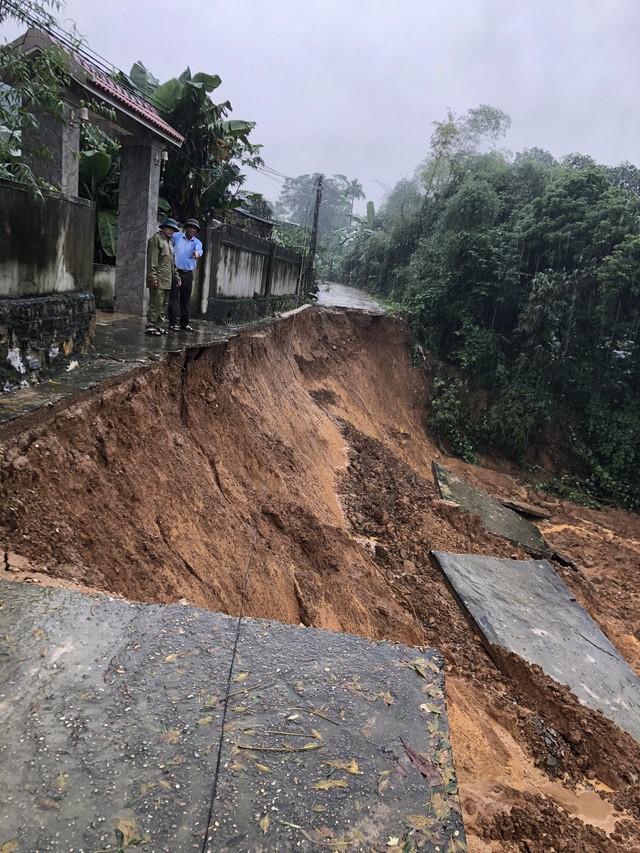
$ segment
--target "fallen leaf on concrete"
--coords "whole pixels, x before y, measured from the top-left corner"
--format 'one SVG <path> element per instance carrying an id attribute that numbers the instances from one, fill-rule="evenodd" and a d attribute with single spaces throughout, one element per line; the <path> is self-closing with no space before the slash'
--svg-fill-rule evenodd
<path id="1" fill-rule="evenodd" d="M 266 835 L 270 825 L 270 820 L 268 815 L 264 815 L 259 821 L 259 825 L 265 835 Z"/>
<path id="2" fill-rule="evenodd" d="M 406 821 L 407 825 L 416 830 L 429 830 L 434 822 L 424 815 L 411 814 L 407 816 Z"/>
<path id="3" fill-rule="evenodd" d="M 419 753 L 409 746 L 403 743 L 404 748 L 407 755 L 413 764 L 425 778 L 437 785 L 440 781 L 440 776 L 433 762 L 427 757 Z"/>
<path id="4" fill-rule="evenodd" d="M 357 763 L 355 759 L 353 759 L 349 762 L 337 760 L 331 761 L 326 761 L 325 763 L 333 768 L 347 771 L 355 775 L 363 775 L 359 768 Z"/>
<path id="5" fill-rule="evenodd" d="M 433 813 L 437 820 L 441 821 L 448 817 L 450 813 L 450 807 L 441 794 L 435 794 L 431 799 L 430 809 Z"/>
<path id="6" fill-rule="evenodd" d="M 165 743 L 171 744 L 175 744 L 179 742 L 181 738 L 180 730 L 174 729 L 168 729 L 161 738 Z"/>
<path id="7" fill-rule="evenodd" d="M 420 705 L 419 708 L 426 713 L 441 714 L 441 709 L 437 706 L 432 703 L 425 702 Z"/>
<path id="8" fill-rule="evenodd" d="M 335 787 L 347 788 L 348 786 L 347 782 L 343 780 L 326 779 L 319 782 L 312 786 L 313 789 L 322 790 L 328 790 Z"/>
<path id="9" fill-rule="evenodd" d="M 147 840 L 139 834 L 134 820 L 130 819 L 121 819 L 118 823 L 115 832 L 119 844 L 121 848 L 136 847 L 142 844 Z"/>

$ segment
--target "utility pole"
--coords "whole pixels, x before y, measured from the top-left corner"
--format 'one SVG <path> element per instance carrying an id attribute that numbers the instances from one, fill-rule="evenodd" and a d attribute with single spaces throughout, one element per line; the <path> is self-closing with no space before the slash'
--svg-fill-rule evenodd
<path id="1" fill-rule="evenodd" d="M 305 285 L 305 294 L 308 295 L 313 284 L 314 270 L 314 264 L 317 245 L 318 225 L 320 207 L 322 196 L 322 189 L 324 176 L 320 173 L 317 178 L 316 189 L 316 196 L 314 209 L 312 229 L 311 233 Z"/>

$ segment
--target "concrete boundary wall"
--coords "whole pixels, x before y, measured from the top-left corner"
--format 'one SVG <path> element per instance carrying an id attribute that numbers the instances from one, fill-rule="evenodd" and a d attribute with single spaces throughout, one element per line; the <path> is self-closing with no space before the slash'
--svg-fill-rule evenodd
<path id="1" fill-rule="evenodd" d="M 300 254 L 280 246 L 272 241 L 261 238 L 234 226 L 225 225 L 220 228 L 207 230 L 204 241 L 205 249 L 205 259 L 200 297 L 200 307 L 202 315 L 207 315 L 213 303 L 217 304 L 221 300 L 265 300 L 268 307 L 270 297 L 280 297 L 295 296 L 297 292 L 302 259 Z"/>
<path id="2" fill-rule="evenodd" d="M 95 216 L 95 205 L 90 201 L 51 191 L 42 191 L 42 197 L 38 198 L 20 184 L 0 179 L 0 298 L 15 298 L 93 290 L 93 255 Z"/>

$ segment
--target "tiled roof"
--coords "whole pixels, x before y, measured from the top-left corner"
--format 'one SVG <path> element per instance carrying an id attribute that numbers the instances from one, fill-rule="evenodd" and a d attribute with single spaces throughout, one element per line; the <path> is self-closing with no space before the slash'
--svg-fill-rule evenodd
<path id="1" fill-rule="evenodd" d="M 133 111 L 174 139 L 178 143 L 184 142 L 184 137 L 162 119 L 155 108 L 145 100 L 116 82 L 109 76 L 83 57 L 74 54 L 73 58 L 86 72 L 88 80 L 100 89 L 104 91 L 125 107 Z"/>
<path id="2" fill-rule="evenodd" d="M 112 76 L 89 59 L 81 51 L 70 47 L 68 43 L 49 32 L 31 27 L 24 36 L 13 44 L 30 49 L 53 43 L 63 50 L 71 59 L 72 67 L 71 72 L 79 84 L 87 83 L 91 84 L 107 94 L 127 111 L 136 114 L 178 145 L 184 142 L 184 137 L 167 123 L 159 114 L 155 107 L 133 92 L 115 81 Z M 85 79 L 78 79 L 78 72 L 74 75 L 73 66 L 82 71 Z"/>

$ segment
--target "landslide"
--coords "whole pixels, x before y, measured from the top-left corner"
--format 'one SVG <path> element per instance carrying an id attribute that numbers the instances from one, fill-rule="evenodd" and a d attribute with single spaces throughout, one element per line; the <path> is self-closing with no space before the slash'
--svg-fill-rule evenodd
<path id="1" fill-rule="evenodd" d="M 429 558 L 431 549 L 526 558 L 512 545 L 487 533 L 477 519 L 439 500 L 429 469 L 436 458 L 489 493 L 536 503 L 551 515 L 545 535 L 574 558 L 578 570 L 554 567 L 630 663 L 639 669 L 638 615 L 640 532 L 637 516 L 617 511 L 596 513 L 530 490 L 513 470 L 495 471 L 443 457 L 426 435 L 424 415 L 430 380 L 410 365 L 407 327 L 400 321 L 377 315 L 316 308 L 240 333 L 225 343 L 179 354 L 45 416 L 0 442 L 2 520 L 0 538 L 7 550 L 31 561 L 27 571 L 2 573 L 13 578 L 99 590 L 146 602 L 188 602 L 237 615 L 253 540 L 255 548 L 245 607 L 245 614 L 411 644 L 435 645 L 445 654 L 451 734 L 470 851 L 640 851 L 639 745 L 604 718 L 580 705 L 570 693 L 516 658 L 500 672 L 470 627 Z"/>

